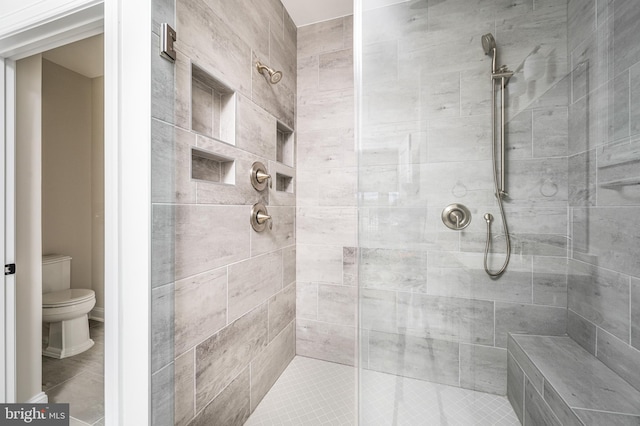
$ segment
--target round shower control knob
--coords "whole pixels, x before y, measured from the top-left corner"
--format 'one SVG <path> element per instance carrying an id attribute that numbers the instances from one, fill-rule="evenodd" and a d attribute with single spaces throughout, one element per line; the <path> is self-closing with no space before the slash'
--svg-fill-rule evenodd
<path id="1" fill-rule="evenodd" d="M 449 228 L 455 230 L 461 230 L 465 228 L 470 224 L 471 220 L 471 214 L 467 207 L 461 204 L 455 203 L 445 207 L 442 213 L 442 220 L 445 225 Z"/>

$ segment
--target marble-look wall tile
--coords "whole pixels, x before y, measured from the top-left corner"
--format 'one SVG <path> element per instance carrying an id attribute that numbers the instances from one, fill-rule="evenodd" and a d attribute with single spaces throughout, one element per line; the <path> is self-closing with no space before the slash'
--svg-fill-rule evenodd
<path id="1" fill-rule="evenodd" d="M 628 343 L 630 326 L 629 321 L 629 277 L 594 266 L 578 262 L 571 262 L 568 277 L 568 308 L 600 327 L 606 330 Z"/>
<path id="2" fill-rule="evenodd" d="M 195 390 L 194 385 L 195 381 L 194 372 L 194 365 L 195 361 L 194 356 L 195 350 L 191 349 L 175 359 L 175 398 L 174 421 L 176 426 L 184 426 L 188 424 L 195 415 Z"/>
<path id="3" fill-rule="evenodd" d="M 545 157 L 562 157 L 567 155 L 568 151 L 568 108 L 564 107 L 560 107 L 533 111 L 533 127 L 532 131 L 533 143 L 533 156 L 538 158 Z"/>
<path id="4" fill-rule="evenodd" d="M 522 370 L 509 351 L 507 361 L 507 396 L 517 416 L 521 423 L 523 422 L 524 385 L 525 376 Z"/>
<path id="5" fill-rule="evenodd" d="M 173 389 L 174 385 L 174 363 L 171 363 L 155 373 L 151 377 L 151 422 L 153 425 L 166 426 L 173 426 L 174 411 L 173 396 L 171 392 L 167 392 L 167 389 Z"/>
<path id="6" fill-rule="evenodd" d="M 317 317 L 319 321 L 335 324 L 355 326 L 357 317 L 358 295 L 357 288 L 352 286 L 341 286 L 320 284 L 318 287 L 318 308 Z"/>
<path id="7" fill-rule="evenodd" d="M 282 289 L 282 252 L 278 251 L 246 260 L 229 266 L 228 271 L 228 308 L 229 322 L 233 321 L 262 304 Z"/>
<path id="8" fill-rule="evenodd" d="M 456 117 L 460 115 L 461 103 L 461 83 L 460 78 L 452 78 L 451 73 L 446 73 L 439 75 L 424 75 L 421 84 L 421 114 L 429 119 L 448 117 L 452 116 Z M 369 70 L 379 70 L 378 66 L 370 66 Z M 368 69 L 365 64 L 364 70 Z"/>
<path id="9" fill-rule="evenodd" d="M 357 162 L 353 129 L 349 128 L 340 129 L 339 131 L 332 129 L 326 129 L 308 130 L 303 127 L 299 127 L 300 131 L 297 137 L 297 164 L 300 171 L 305 170 L 311 167 L 355 167 Z"/>
<path id="10" fill-rule="evenodd" d="M 508 339 L 508 353 L 517 363 L 518 367 L 522 370 L 533 387 L 541 393 L 544 391 L 545 378 L 532 360 L 524 351 L 511 334 Z"/>
<path id="11" fill-rule="evenodd" d="M 632 278 L 631 281 L 631 302 L 630 300 L 631 308 L 631 343 L 635 348 L 640 350 L 640 279 Z"/>
<path id="12" fill-rule="evenodd" d="M 358 277 L 359 271 L 359 252 L 357 248 L 353 247 L 343 247 L 343 285 L 349 285 L 354 286 L 359 285 L 360 282 Z"/>
<path id="13" fill-rule="evenodd" d="M 615 2 L 613 33 L 615 53 L 613 60 L 615 75 L 629 68 L 640 61 L 640 33 L 638 30 L 638 22 L 640 22 L 640 10 L 638 10 L 637 5 L 633 0 L 619 0 Z"/>
<path id="14" fill-rule="evenodd" d="M 358 169 L 354 167 L 346 168 L 305 168 L 305 173 L 298 174 L 298 189 L 297 206 L 356 206 L 357 200 L 356 196 L 358 183 Z"/>
<path id="15" fill-rule="evenodd" d="M 337 363 L 348 365 L 355 365 L 356 361 L 356 329 L 351 326 L 346 326 L 326 323 L 298 318 L 296 322 L 296 351 L 297 355 L 305 356 Z"/>
<path id="16" fill-rule="evenodd" d="M 346 246 L 354 246 L 356 243 L 357 219 L 356 208 L 340 207 L 298 207 L 296 210 L 297 234 L 298 240 L 302 243 L 323 245 Z"/>
<path id="17" fill-rule="evenodd" d="M 267 60 L 269 52 L 269 27 L 270 23 L 278 27 L 282 28 L 283 22 L 282 10 L 277 11 L 270 7 L 271 2 L 264 2 L 263 7 L 256 7 L 255 1 L 247 0 L 241 0 L 237 1 L 229 0 L 206 1 L 220 18 L 226 22 L 234 31 L 234 32 L 263 57 Z"/>
<path id="18" fill-rule="evenodd" d="M 640 175 L 638 165 L 640 161 L 640 140 L 629 141 L 625 139 L 619 143 L 602 146 L 597 149 L 597 196 L 598 206 L 640 206 L 640 187 L 636 185 L 624 185 L 624 183 L 615 183 L 638 179 Z"/>
<path id="19" fill-rule="evenodd" d="M 268 305 L 269 337 L 269 341 L 271 341 L 289 324 L 295 319 L 296 309 L 296 287 L 295 283 L 292 283 L 270 299 Z M 293 342 L 291 347 L 294 347 Z"/>
<path id="20" fill-rule="evenodd" d="M 513 206 L 535 203 L 542 203 L 546 206 L 552 206 L 556 203 L 565 205 L 568 195 L 568 187 L 567 160 L 563 158 L 548 159 L 516 160 L 511 161 L 510 166 L 507 171 L 507 187 Z"/>
<path id="21" fill-rule="evenodd" d="M 217 79 L 226 83 L 247 97 L 251 96 L 251 47 L 241 37 L 202 0 L 182 0 L 177 2 L 176 9 L 177 16 L 176 31 L 180 36 L 176 43 L 176 48 L 189 57 L 196 63 Z M 225 55 L 211 55 L 210 52 L 225 52 Z"/>
<path id="22" fill-rule="evenodd" d="M 196 347 L 196 367 L 195 372 L 196 404 L 196 411 L 200 411 L 221 391 L 244 370 L 248 371 L 247 366 L 251 360 L 262 351 L 268 342 L 268 312 L 266 303 L 231 324 Z"/>
<path id="23" fill-rule="evenodd" d="M 544 399 L 558 419 L 559 419 L 562 426 L 583 426 L 583 423 L 578 418 L 575 413 L 567 404 L 549 382 L 550 381 L 545 381 L 544 386 Z"/>
<path id="24" fill-rule="evenodd" d="M 533 303 L 543 305 L 567 307 L 567 258 L 542 257 L 536 256 L 533 259 Z"/>
<path id="25" fill-rule="evenodd" d="M 590 353 L 595 356 L 596 350 L 596 326 L 592 323 L 574 312 L 570 309 L 568 309 L 567 328 L 567 334 L 574 340 Z"/>
<path id="26" fill-rule="evenodd" d="M 359 312 L 360 318 L 359 327 L 363 329 L 398 333 L 399 325 L 397 318 L 397 297 L 398 293 L 395 291 L 377 290 L 361 288 L 358 295 L 359 301 Z"/>
<path id="27" fill-rule="evenodd" d="M 448 118 L 430 122 L 427 129 L 428 151 L 429 162 L 442 162 L 454 160 L 459 161 L 473 161 L 490 159 L 491 151 L 491 121 L 490 116 L 485 114 L 476 116 Z"/>
<path id="28" fill-rule="evenodd" d="M 640 416 L 629 415 L 582 409 L 576 409 L 575 411 L 577 415 L 581 420 L 583 424 L 619 426 L 623 426 L 632 425 L 640 423 Z"/>
<path id="29" fill-rule="evenodd" d="M 569 206 L 594 206 L 596 202 L 596 156 L 595 149 L 568 157 L 569 173 Z"/>
<path id="30" fill-rule="evenodd" d="M 533 425 L 537 424 L 553 426 L 562 426 L 562 425 L 543 398 L 533 387 L 528 380 L 525 379 L 525 389 L 523 423 Z"/>
<path id="31" fill-rule="evenodd" d="M 222 328 L 227 324 L 227 268 L 221 268 L 175 282 L 175 348 L 176 354 L 181 354 L 188 349 L 193 347 Z"/>
<path id="32" fill-rule="evenodd" d="M 250 206 L 218 206 L 196 205 L 179 205 L 175 207 L 176 251 L 176 278 L 180 279 L 241 260 L 249 257 L 249 232 L 247 224 L 250 213 Z"/>
<path id="33" fill-rule="evenodd" d="M 371 331 L 369 335 L 369 368 L 373 370 L 440 383 L 459 386 L 459 345 L 456 343 L 413 336 L 409 336 Z"/>
<path id="34" fill-rule="evenodd" d="M 362 111 L 362 120 L 364 127 L 371 124 L 388 123 L 393 123 L 407 121 L 415 121 L 420 119 L 419 81 L 414 78 L 400 79 L 391 84 L 383 85 L 374 85 L 363 90 L 362 97 L 363 110 Z M 387 105 L 384 109 L 378 108 L 379 105 Z"/>
<path id="35" fill-rule="evenodd" d="M 496 302 L 495 311 L 496 321 L 495 330 L 496 336 L 495 345 L 499 347 L 506 347 L 508 333 L 542 334 L 543 335 L 561 335 L 566 333 L 566 309 L 556 307 L 552 307 L 531 305 L 520 305 L 500 302 Z"/>
<path id="36" fill-rule="evenodd" d="M 152 253 L 151 260 L 151 284 L 154 288 L 171 283 L 175 280 L 176 266 L 176 247 L 175 220 L 176 216 L 175 207 L 170 205 L 161 205 L 156 204 L 152 205 L 151 244 Z"/>
<path id="37" fill-rule="evenodd" d="M 630 134 L 635 135 L 640 134 L 640 62 L 630 69 Z"/>
<path id="38" fill-rule="evenodd" d="M 176 148 L 175 135 L 176 131 L 174 127 L 156 119 L 152 119 L 151 124 L 151 196 L 152 202 L 171 202 L 175 200 L 177 171 L 176 159 Z"/>
<path id="39" fill-rule="evenodd" d="M 283 164 L 279 162 L 269 161 L 267 166 L 270 174 L 277 180 L 279 178 L 278 175 L 285 176 L 291 179 L 290 183 L 286 189 L 279 188 L 279 186 L 277 182 L 269 188 L 269 206 L 294 206 L 297 204 L 298 184 L 296 177 L 296 169 Z"/>
<path id="40" fill-rule="evenodd" d="M 398 289 L 396 290 L 426 292 L 427 286 L 427 253 L 419 251 L 379 249 L 370 249 L 364 248 L 360 250 L 359 269 L 359 286 L 383 289 Z"/>
<path id="41" fill-rule="evenodd" d="M 254 66 L 251 70 L 252 100 L 290 128 L 295 128 L 296 100 L 295 86 L 296 84 L 295 67 L 291 70 L 284 70 L 282 79 L 278 84 L 271 84 L 265 76 L 259 73 Z M 262 60 L 252 51 L 252 63 Z M 277 65 L 275 59 L 271 65 L 277 69 L 283 70 L 282 66 Z"/>
<path id="42" fill-rule="evenodd" d="M 342 284 L 343 252 L 342 246 L 328 245 L 315 245 L 307 244 L 305 239 L 298 235 L 298 241 L 296 253 L 297 277 L 297 281 L 302 282 L 327 283 L 330 284 Z"/>
<path id="43" fill-rule="evenodd" d="M 568 18 L 569 49 L 572 50 L 588 36 L 596 30 L 596 2 L 591 0 L 568 0 Z"/>
<path id="44" fill-rule="evenodd" d="M 616 77 L 612 82 L 613 88 L 610 92 L 610 96 L 613 98 L 610 102 L 612 105 L 613 111 L 609 113 L 612 115 L 610 124 L 613 126 L 612 133 L 613 140 L 618 140 L 629 136 L 630 120 L 630 81 L 629 72 L 625 71 Z"/>
<path id="45" fill-rule="evenodd" d="M 371 86 L 375 84 L 390 84 L 398 79 L 399 74 L 398 69 L 398 43 L 395 41 L 385 41 L 377 43 L 365 44 L 362 48 L 362 81 L 364 86 Z M 379 64 L 386 64 L 380 68 Z"/>
<path id="46" fill-rule="evenodd" d="M 465 388 L 501 395 L 506 395 L 507 389 L 507 352 L 505 349 L 476 345 L 460 344 L 460 385 Z"/>
<path id="47" fill-rule="evenodd" d="M 295 355 L 295 331 L 294 324 L 290 323 L 251 363 L 251 410 L 254 410 L 293 358 Z"/>
<path id="48" fill-rule="evenodd" d="M 285 287 L 292 283 L 296 281 L 296 246 L 285 247 L 282 251 L 283 261 L 283 278 L 282 283 L 283 287 Z"/>
<path id="49" fill-rule="evenodd" d="M 224 425 L 243 425 L 251 413 L 250 400 L 250 374 L 248 366 L 214 399 L 202 410 L 190 425 L 197 426 Z"/>
<path id="50" fill-rule="evenodd" d="M 603 330 L 598 330 L 597 335 L 597 357 L 606 365 L 638 390 L 640 390 L 640 351 L 620 340 Z"/>
<path id="51" fill-rule="evenodd" d="M 405 333 L 429 338 L 492 345 L 494 341 L 494 302 L 479 300 L 473 300 L 432 296 L 410 293 L 399 292 L 397 298 L 397 312 L 398 329 Z"/>
<path id="52" fill-rule="evenodd" d="M 237 101 L 236 134 L 236 146 L 264 158 L 271 160 L 275 160 L 276 138 L 276 122 L 275 118 L 259 107 L 249 99 L 240 95 L 236 97 Z"/>
<path id="53" fill-rule="evenodd" d="M 305 57 L 318 54 L 340 50 L 344 48 L 344 18 L 337 18 L 316 24 L 303 26 L 298 28 L 297 51 L 298 57 Z"/>
<path id="54" fill-rule="evenodd" d="M 255 256 L 277 250 L 291 245 L 295 243 L 295 206 L 287 207 L 269 206 L 268 211 L 272 218 L 272 229 L 266 228 L 264 232 L 259 233 L 251 231 L 251 255 Z"/>
<path id="55" fill-rule="evenodd" d="M 153 374 L 173 361 L 174 355 L 174 329 L 173 324 L 174 302 L 174 284 L 169 284 L 164 286 L 155 288 L 151 291 L 151 359 L 151 369 Z"/>
<path id="56" fill-rule="evenodd" d="M 317 320 L 318 306 L 318 285 L 314 283 L 296 282 L 296 318 Z"/>
<path id="57" fill-rule="evenodd" d="M 319 83 L 319 90 L 349 89 L 354 87 L 353 56 L 353 48 L 346 49 L 319 55 L 319 71 L 318 75 Z"/>
<path id="58" fill-rule="evenodd" d="M 297 106 L 297 127 L 307 131 L 313 131 L 325 129 L 341 129 L 353 127 L 354 117 L 354 101 L 352 89 L 339 89 L 337 90 L 319 92 L 309 95 L 303 93 L 299 95 Z"/>

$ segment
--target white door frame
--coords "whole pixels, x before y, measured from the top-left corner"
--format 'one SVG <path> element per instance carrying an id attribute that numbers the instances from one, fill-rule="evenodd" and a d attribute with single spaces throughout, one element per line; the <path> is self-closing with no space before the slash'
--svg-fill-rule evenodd
<path id="1" fill-rule="evenodd" d="M 3 165 L 10 163 L 3 175 L 9 186 L 16 181 L 11 177 L 15 143 L 15 81 L 13 72 L 16 60 L 102 32 L 104 27 L 105 39 L 105 409 L 107 426 L 149 425 L 150 415 L 150 229 L 151 222 L 150 185 L 150 132 L 151 66 L 150 47 L 151 25 L 151 0 L 99 0 L 41 0 L 0 18 L 0 92 L 3 96 L 0 108 L 0 138 L 7 149 L 0 155 Z M 4 378 L 8 388 L 0 392 L 0 398 L 7 402 L 15 402 L 15 293 L 5 291 L 0 299 L 9 331 L 0 331 L 5 349 L 0 357 L 2 370 L 0 378 Z M 3 213 L 12 209 L 12 200 L 3 198 L 0 215 L 10 230 L 4 238 L 11 237 L 12 217 Z M 0 195 L 12 195 L 10 190 L 5 193 L 3 184 Z"/>

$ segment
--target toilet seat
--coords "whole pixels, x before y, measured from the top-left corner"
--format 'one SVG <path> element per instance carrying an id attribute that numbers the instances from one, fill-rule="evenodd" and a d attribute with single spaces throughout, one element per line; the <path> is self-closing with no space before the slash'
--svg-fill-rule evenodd
<path id="1" fill-rule="evenodd" d="M 90 300 L 95 297 L 95 293 L 93 290 L 85 289 L 67 289 L 64 290 L 53 292 L 43 294 L 42 304 L 43 308 L 48 308 L 69 306 L 81 303 Z"/>

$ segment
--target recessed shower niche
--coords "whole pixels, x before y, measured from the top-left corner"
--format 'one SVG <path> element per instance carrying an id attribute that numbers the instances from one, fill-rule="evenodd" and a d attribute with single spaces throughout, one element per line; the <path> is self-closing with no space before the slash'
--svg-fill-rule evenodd
<path id="1" fill-rule="evenodd" d="M 191 121 L 192 130 L 202 134 L 230 144 L 235 145 L 236 96 L 234 91 L 224 84 L 196 65 L 192 63 Z"/>
<path id="2" fill-rule="evenodd" d="M 294 165 L 294 138 L 293 131 L 285 125 L 279 121 L 277 123 L 277 139 L 276 160 L 281 163 L 291 167 Z"/>
<path id="3" fill-rule="evenodd" d="M 192 179 L 215 183 L 219 183 L 231 185 L 235 185 L 235 161 L 229 158 L 220 156 L 210 152 L 196 149 L 191 149 L 191 175 Z"/>

